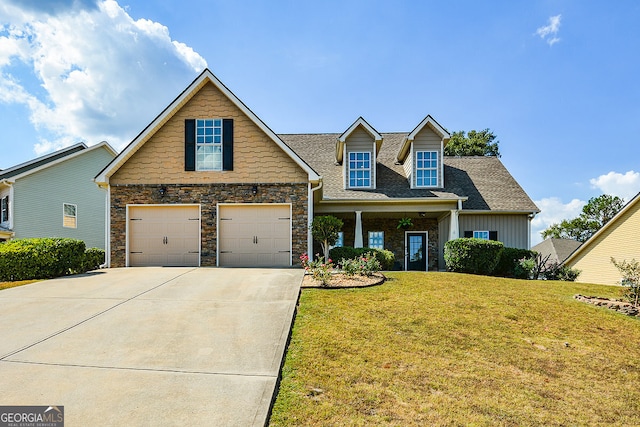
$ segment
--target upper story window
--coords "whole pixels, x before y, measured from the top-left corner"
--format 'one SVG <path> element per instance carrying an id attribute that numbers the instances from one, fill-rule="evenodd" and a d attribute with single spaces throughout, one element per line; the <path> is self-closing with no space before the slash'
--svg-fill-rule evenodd
<path id="1" fill-rule="evenodd" d="M 73 204 L 63 203 L 63 227 L 70 228 L 77 228 L 77 205 Z"/>
<path id="2" fill-rule="evenodd" d="M 371 187 L 371 152 L 350 152 L 348 158 L 348 182 L 350 188 L 367 188 Z"/>
<path id="3" fill-rule="evenodd" d="M 4 196 L 0 201 L 0 222 L 8 222 L 9 220 L 9 196 Z"/>
<path id="4" fill-rule="evenodd" d="M 416 178 L 416 187 L 438 187 L 438 151 L 416 151 L 416 168 L 415 172 Z"/>
<path id="5" fill-rule="evenodd" d="M 201 171 L 221 171 L 223 168 L 222 145 L 222 134 L 223 132 L 222 119 L 198 119 L 196 122 L 196 170 Z"/>

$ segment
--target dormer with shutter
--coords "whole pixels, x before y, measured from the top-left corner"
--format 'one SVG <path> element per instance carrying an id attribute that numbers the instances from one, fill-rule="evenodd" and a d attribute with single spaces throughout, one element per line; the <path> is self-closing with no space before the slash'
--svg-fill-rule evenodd
<path id="1" fill-rule="evenodd" d="M 450 138 L 449 132 L 437 123 L 429 114 L 414 130 L 405 137 L 402 144 L 396 160 L 404 166 L 404 171 L 412 189 L 437 188 L 445 188 L 443 163 L 444 147 Z"/>
<path id="2" fill-rule="evenodd" d="M 344 189 L 375 189 L 377 172 L 376 169 L 376 161 L 383 139 L 381 135 L 369 124 L 360 116 L 343 134 L 339 136 L 336 145 L 336 163 L 343 165 L 343 181 Z"/>

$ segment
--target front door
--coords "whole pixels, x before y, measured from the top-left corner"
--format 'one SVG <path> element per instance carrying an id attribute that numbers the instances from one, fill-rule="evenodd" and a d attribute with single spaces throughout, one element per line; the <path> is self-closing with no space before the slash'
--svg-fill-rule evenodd
<path id="1" fill-rule="evenodd" d="M 407 232 L 405 245 L 406 253 L 405 268 L 409 271 L 427 271 L 427 232 Z"/>

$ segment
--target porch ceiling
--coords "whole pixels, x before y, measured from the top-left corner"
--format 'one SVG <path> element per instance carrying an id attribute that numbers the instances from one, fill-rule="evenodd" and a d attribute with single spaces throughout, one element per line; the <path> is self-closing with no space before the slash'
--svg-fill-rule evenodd
<path id="1" fill-rule="evenodd" d="M 436 218 L 453 210 L 457 209 L 457 200 L 448 200 L 446 201 L 439 201 L 439 203 L 421 203 L 417 202 L 403 203 L 334 203 L 321 202 L 316 206 L 314 210 L 316 214 L 332 214 L 343 213 L 352 215 L 356 211 L 360 211 L 370 217 L 377 215 L 381 217 L 400 217 L 404 216 L 411 217 L 425 217 Z"/>

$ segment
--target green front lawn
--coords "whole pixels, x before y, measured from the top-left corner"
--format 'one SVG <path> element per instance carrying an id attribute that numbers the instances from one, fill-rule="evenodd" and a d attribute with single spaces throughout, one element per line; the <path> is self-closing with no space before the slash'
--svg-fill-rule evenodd
<path id="1" fill-rule="evenodd" d="M 29 284 L 36 282 L 41 280 L 26 280 L 22 281 L 4 282 L 0 281 L 0 290 L 21 286 Z"/>
<path id="2" fill-rule="evenodd" d="M 563 282 L 524 281 L 448 273 L 388 273 L 390 280 L 381 286 L 372 288 L 336 290 L 307 289 L 303 291 L 282 375 L 280 389 L 270 422 L 270 426 L 295 425 L 495 425 L 512 426 L 537 425 L 640 425 L 640 320 L 576 301 L 572 297 L 577 293 L 618 298 L 621 288 Z"/>

